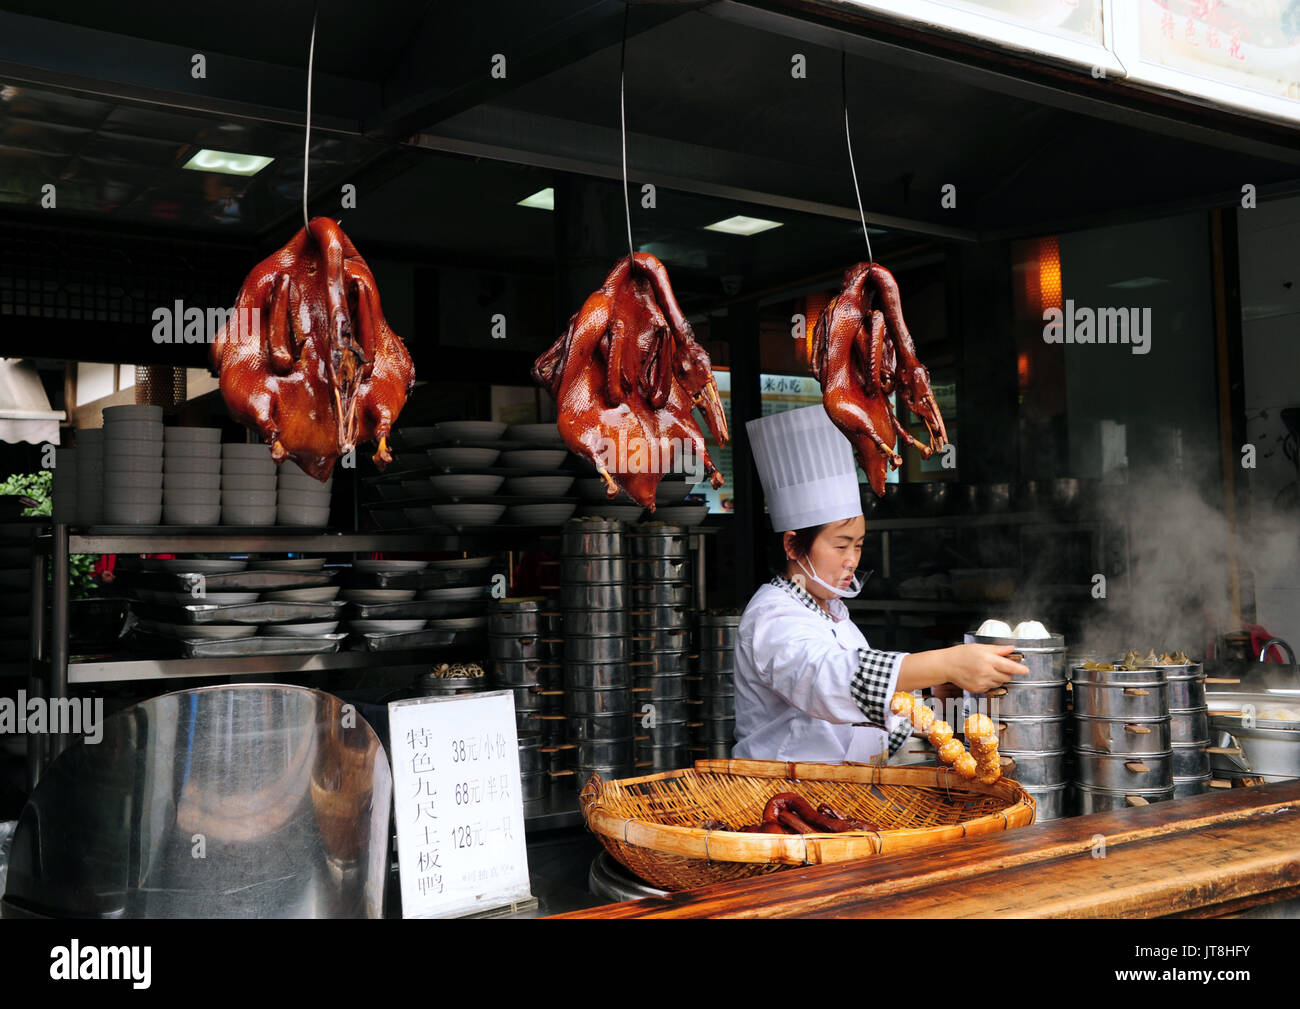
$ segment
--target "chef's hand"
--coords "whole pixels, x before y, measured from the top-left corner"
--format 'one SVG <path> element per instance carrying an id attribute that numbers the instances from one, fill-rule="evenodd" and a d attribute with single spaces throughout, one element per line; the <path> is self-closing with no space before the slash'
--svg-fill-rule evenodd
<path id="1" fill-rule="evenodd" d="M 1024 664 L 1005 657 L 1016 650 L 1014 645 L 994 645 L 973 643 L 954 646 L 949 649 L 949 681 L 972 693 L 982 694 L 1004 685 L 1014 676 L 1027 674 L 1029 670 Z"/>

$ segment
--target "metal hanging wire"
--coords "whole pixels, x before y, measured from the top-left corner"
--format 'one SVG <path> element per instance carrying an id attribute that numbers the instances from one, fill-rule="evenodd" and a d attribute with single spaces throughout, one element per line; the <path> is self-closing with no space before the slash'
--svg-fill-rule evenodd
<path id="1" fill-rule="evenodd" d="M 304 226 L 309 226 L 308 202 L 310 150 L 314 59 L 314 52 L 319 4 L 313 5 L 313 17 L 309 48 L 309 58 L 307 74 L 306 111 L 304 150 L 303 183 L 302 203 Z"/>
<path id="2" fill-rule="evenodd" d="M 874 263 L 874 256 L 872 250 L 856 171 L 850 127 L 847 81 L 847 51 L 841 50 L 841 71 L 842 101 L 846 142 L 851 173 L 861 221 L 868 254 L 868 263 Z"/>
<path id="3" fill-rule="evenodd" d="M 626 50 L 631 2 L 625 2 L 625 9 L 620 56 L 620 121 L 623 193 L 625 206 L 625 215 L 630 264 L 635 263 L 628 186 L 627 155 L 627 139 L 625 101 L 625 78 Z"/>

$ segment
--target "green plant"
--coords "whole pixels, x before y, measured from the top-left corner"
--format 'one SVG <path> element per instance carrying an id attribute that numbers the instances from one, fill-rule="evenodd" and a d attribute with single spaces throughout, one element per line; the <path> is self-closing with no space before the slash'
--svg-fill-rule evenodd
<path id="1" fill-rule="evenodd" d="M 31 498 L 37 502 L 35 506 L 25 508 L 22 513 L 25 516 L 50 516 L 52 511 L 52 480 L 53 474 L 51 470 L 43 470 L 35 473 L 21 474 L 13 474 L 0 484 L 0 495 L 19 495 Z"/>

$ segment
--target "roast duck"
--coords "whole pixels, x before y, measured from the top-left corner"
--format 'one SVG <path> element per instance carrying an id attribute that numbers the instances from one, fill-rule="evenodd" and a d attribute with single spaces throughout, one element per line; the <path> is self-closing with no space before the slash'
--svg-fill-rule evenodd
<path id="1" fill-rule="evenodd" d="M 387 441 L 414 381 L 414 365 L 402 339 L 392 331 L 383 315 L 374 275 L 335 221 L 317 217 L 250 273 L 239 290 L 234 313 L 211 347 L 211 365 L 220 377 L 220 389 L 232 416 L 262 436 L 277 464 L 288 458 L 322 482 L 330 476 L 336 461 L 362 443 L 377 442 L 374 461 L 381 469 L 393 460 Z"/>
<path id="2" fill-rule="evenodd" d="M 621 258 L 599 289 L 589 296 L 558 341 L 535 361 L 531 375 L 557 399 L 559 432 L 570 449 L 591 461 L 606 485 L 606 497 L 614 498 L 622 490 L 639 505 L 654 511 L 656 486 L 665 473 L 679 471 L 700 473 L 716 488 L 725 482 L 709 456 L 692 410 L 699 406 L 718 445 L 728 443 L 728 426 L 708 354 L 698 342 L 673 293 L 665 266 L 650 253 Z"/>
<path id="3" fill-rule="evenodd" d="M 876 495 L 883 496 L 888 469 L 897 469 L 902 459 L 894 449 L 899 437 L 927 458 L 947 443 L 946 431 L 926 368 L 919 361 L 902 313 L 898 285 L 890 272 L 879 264 L 859 263 L 846 272 L 840 293 L 827 304 L 816 321 L 809 348 L 809 363 L 823 390 L 823 403 L 831 419 L 850 441 Z M 928 431 L 929 445 L 917 442 L 894 413 L 889 399 L 896 389 L 903 404 L 921 419 Z"/>

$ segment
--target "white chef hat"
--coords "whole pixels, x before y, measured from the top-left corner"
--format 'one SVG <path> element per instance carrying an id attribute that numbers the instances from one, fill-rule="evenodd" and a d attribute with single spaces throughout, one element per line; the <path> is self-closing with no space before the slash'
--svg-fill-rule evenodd
<path id="1" fill-rule="evenodd" d="M 822 404 L 771 415 L 747 422 L 746 427 L 773 525 L 777 532 L 801 529 L 863 515 L 854 455 L 850 443 L 831 421 Z"/>

